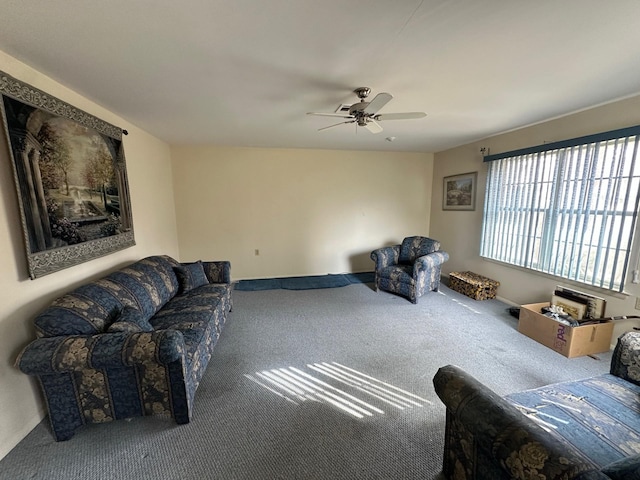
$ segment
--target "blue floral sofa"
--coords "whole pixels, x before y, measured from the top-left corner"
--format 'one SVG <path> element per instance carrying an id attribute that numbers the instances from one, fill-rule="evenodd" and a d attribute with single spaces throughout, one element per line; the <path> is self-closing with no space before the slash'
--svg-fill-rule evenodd
<path id="1" fill-rule="evenodd" d="M 371 252 L 370 257 L 375 263 L 375 290 L 385 290 L 405 297 L 415 304 L 420 296 L 431 291 L 438 291 L 441 279 L 441 265 L 449 259 L 449 255 L 440 249 L 440 242 L 426 237 L 413 236 L 404 238 L 401 244 L 377 249 Z"/>
<path id="2" fill-rule="evenodd" d="M 57 441 L 70 439 L 78 427 L 88 423 L 98 423 L 137 416 L 161 414 L 171 415 L 177 424 L 188 423 L 192 416 L 195 393 L 227 317 L 232 308 L 230 262 L 198 262 L 182 264 L 167 256 L 153 256 L 141 260 L 62 296 L 35 318 L 37 339 L 24 348 L 15 362 L 22 372 L 37 377 L 42 387 L 54 436 Z"/>
<path id="3" fill-rule="evenodd" d="M 447 479 L 456 480 L 483 479 L 590 480 L 600 479 L 629 480 L 640 479 L 640 332 L 629 332 L 620 337 L 614 351 L 609 373 L 586 379 L 555 384 L 501 397 L 457 367 L 449 365 L 440 369 L 434 377 L 434 387 L 446 407 L 446 425 L 443 472 Z"/>

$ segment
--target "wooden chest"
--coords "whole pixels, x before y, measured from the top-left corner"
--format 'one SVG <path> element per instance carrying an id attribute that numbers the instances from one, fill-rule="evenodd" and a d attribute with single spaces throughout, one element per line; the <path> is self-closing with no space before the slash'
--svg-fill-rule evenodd
<path id="1" fill-rule="evenodd" d="M 469 271 L 463 272 L 451 272 L 449 275 L 449 287 L 453 290 L 476 300 L 481 300 L 492 299 L 496 297 L 497 289 L 500 284 L 499 282 Z"/>

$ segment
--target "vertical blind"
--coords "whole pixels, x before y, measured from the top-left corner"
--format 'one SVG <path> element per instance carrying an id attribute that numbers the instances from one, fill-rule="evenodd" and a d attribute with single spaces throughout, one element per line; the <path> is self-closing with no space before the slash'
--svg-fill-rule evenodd
<path id="1" fill-rule="evenodd" d="M 489 163 L 481 245 L 481 256 L 590 285 L 617 291 L 623 291 L 628 268 L 640 197 L 640 162 L 638 158 L 640 126 L 486 157 Z"/>

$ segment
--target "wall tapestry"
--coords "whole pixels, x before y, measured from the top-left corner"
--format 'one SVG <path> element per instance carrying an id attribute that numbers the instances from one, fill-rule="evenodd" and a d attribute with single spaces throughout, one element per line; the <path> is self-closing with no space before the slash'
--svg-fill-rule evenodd
<path id="1" fill-rule="evenodd" d="M 122 130 L 6 74 L 0 71 L 1 107 L 18 196 L 29 274 L 32 279 L 135 245 L 127 175 L 122 140 Z"/>

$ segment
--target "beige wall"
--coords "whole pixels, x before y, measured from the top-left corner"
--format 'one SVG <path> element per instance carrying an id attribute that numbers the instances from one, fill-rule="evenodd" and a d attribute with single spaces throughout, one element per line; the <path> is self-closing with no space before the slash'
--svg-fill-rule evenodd
<path id="1" fill-rule="evenodd" d="M 428 154 L 289 149 L 202 147 L 172 147 L 180 253 L 183 261 L 202 259 L 227 259 L 231 261 L 233 279 L 241 279 L 368 271 L 374 270 L 369 255 L 372 249 L 401 241 L 407 235 L 429 233 L 433 154 Z"/>
<path id="2" fill-rule="evenodd" d="M 130 135 L 123 138 L 130 186 L 136 246 L 35 280 L 29 280 L 28 276 L 13 175 L 4 132 L 0 136 L 0 264 L 0 378 L 0 459 L 10 451 L 41 419 L 44 413 L 39 391 L 34 381 L 13 367 L 17 354 L 34 336 L 31 319 L 59 294 L 117 267 L 148 255 L 164 253 L 177 257 L 178 249 L 169 147 L 109 112 L 0 51 L 0 70 L 5 72 L 100 118 L 128 130 Z"/>
<path id="3" fill-rule="evenodd" d="M 447 274 L 452 271 L 471 270 L 502 282 L 498 292 L 500 297 L 515 304 L 522 304 L 548 301 L 556 284 L 573 285 L 571 283 L 548 275 L 540 274 L 482 259 L 479 254 L 487 165 L 483 164 L 480 147 L 488 147 L 492 154 L 606 131 L 640 124 L 640 97 L 634 97 L 529 127 L 435 154 L 433 195 L 431 218 L 431 234 L 442 242 L 443 248 L 450 253 L 450 261 L 445 264 L 443 270 Z M 477 209 L 472 212 L 442 210 L 443 177 L 471 171 L 478 171 Z M 607 297 L 607 315 L 635 315 L 640 313 L 635 307 L 636 296 L 640 294 L 640 286 L 628 283 L 626 290 L 629 295 L 609 295 L 605 291 L 583 287 L 578 284 L 573 284 L 577 288 Z M 640 323 L 633 321 L 623 321 L 616 324 L 613 340 L 621 333 Z M 631 266 L 635 265 L 637 254 L 634 250 Z"/>

